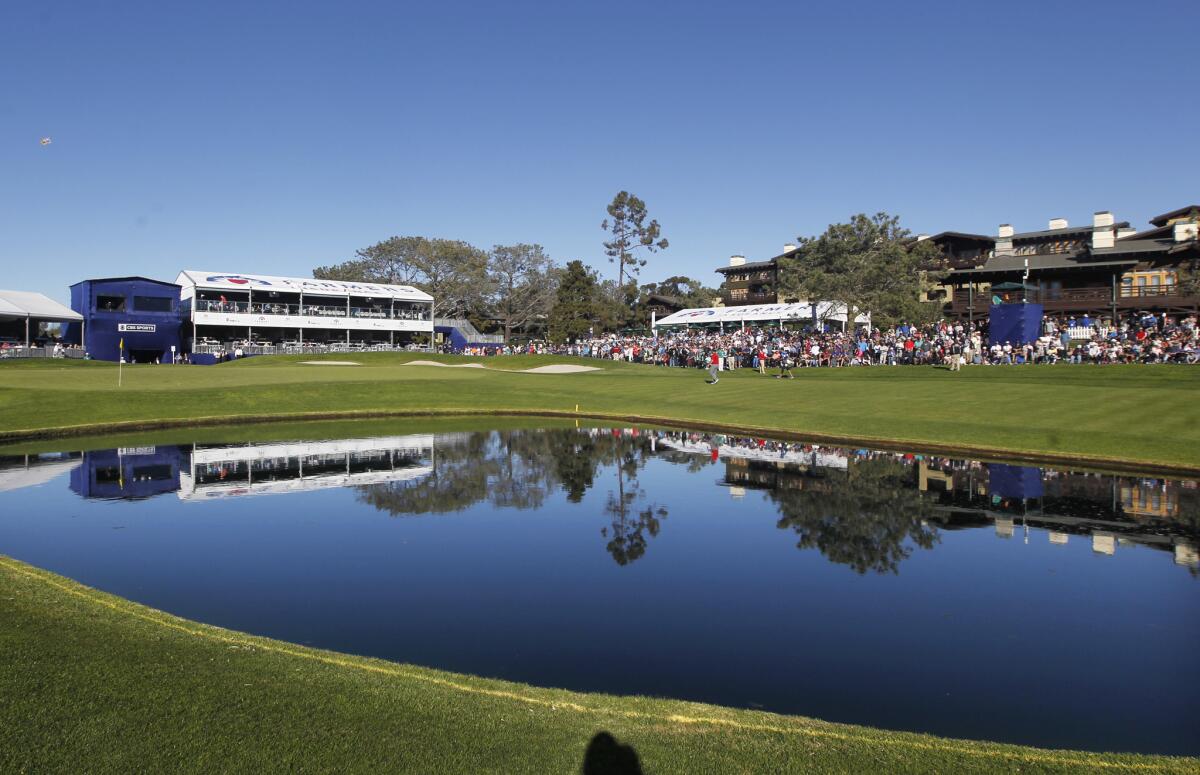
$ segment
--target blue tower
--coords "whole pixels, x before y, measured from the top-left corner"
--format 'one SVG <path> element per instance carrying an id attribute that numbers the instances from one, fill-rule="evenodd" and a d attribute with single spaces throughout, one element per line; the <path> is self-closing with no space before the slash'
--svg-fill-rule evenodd
<path id="1" fill-rule="evenodd" d="M 180 285 L 141 277 L 120 277 L 84 280 L 71 286 L 71 307 L 85 318 L 81 324 L 70 324 L 66 329 L 65 340 L 82 345 L 93 359 L 116 361 L 120 358 L 120 342 L 124 340 L 124 351 L 127 362 L 152 363 L 157 362 L 170 363 L 173 354 L 181 354 L 183 341 L 181 336 L 184 318 L 180 309 Z"/>

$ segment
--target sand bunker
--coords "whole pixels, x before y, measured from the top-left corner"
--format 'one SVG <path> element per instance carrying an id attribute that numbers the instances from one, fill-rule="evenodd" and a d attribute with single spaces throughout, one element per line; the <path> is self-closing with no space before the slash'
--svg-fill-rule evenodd
<path id="1" fill-rule="evenodd" d="M 523 371 L 527 373 L 562 374 L 587 372 L 603 370 L 597 367 L 567 364 L 555 364 L 531 368 Z"/>
<path id="2" fill-rule="evenodd" d="M 302 365 L 329 366 L 360 366 L 361 364 L 357 362 L 343 361 L 324 360 L 322 361 L 306 361 L 298 362 Z"/>
<path id="3" fill-rule="evenodd" d="M 588 372 L 602 370 L 598 367 L 567 364 L 558 364 L 542 366 L 523 370 L 515 369 L 491 369 L 480 363 L 450 364 L 425 360 L 418 360 L 403 364 L 410 366 L 429 366 L 451 368 L 469 368 L 484 369 L 514 373 L 547 374 L 562 374 Z"/>
<path id="4" fill-rule="evenodd" d="M 439 362 L 424 360 L 417 360 L 402 364 L 409 366 L 427 366 L 453 368 L 486 368 L 481 364 L 476 363 L 462 364 L 448 364 Z"/>

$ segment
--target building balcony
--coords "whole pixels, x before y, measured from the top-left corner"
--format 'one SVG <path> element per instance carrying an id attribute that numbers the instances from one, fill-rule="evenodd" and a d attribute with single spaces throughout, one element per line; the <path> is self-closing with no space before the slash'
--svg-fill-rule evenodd
<path id="1" fill-rule="evenodd" d="M 777 294 L 774 292 L 758 292 L 740 291 L 736 289 L 731 291 L 727 290 L 721 291 L 721 297 L 722 301 L 725 306 L 741 306 L 763 304 L 772 304 L 777 303 Z"/>
<path id="2" fill-rule="evenodd" d="M 1112 287 L 1088 287 L 1086 288 L 1036 289 L 1028 291 L 1026 299 L 1029 303 L 1041 303 L 1047 312 L 1081 313 L 1111 311 L 1114 305 Z M 1172 286 L 1150 286 L 1142 287 L 1118 286 L 1115 305 L 1119 311 L 1146 309 L 1173 311 L 1185 311 L 1200 308 L 1200 296 L 1185 295 Z M 957 288 L 954 292 L 949 309 L 956 315 L 968 315 L 971 296 L 967 289 Z M 992 295 L 990 291 L 975 291 L 974 296 L 974 314 L 985 314 L 990 305 Z"/>

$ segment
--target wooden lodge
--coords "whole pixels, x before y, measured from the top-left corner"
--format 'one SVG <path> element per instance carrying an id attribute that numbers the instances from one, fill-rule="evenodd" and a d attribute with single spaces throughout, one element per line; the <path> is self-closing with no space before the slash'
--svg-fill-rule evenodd
<path id="1" fill-rule="evenodd" d="M 1195 314 L 1200 312 L 1200 294 L 1180 289 L 1183 271 L 1200 257 L 1197 228 L 1200 217 L 1200 205 L 1192 205 L 1150 219 L 1152 228 L 1137 233 L 1127 222 L 1116 222 L 1110 212 L 1097 212 L 1089 226 L 1071 227 L 1065 219 L 1052 219 L 1046 230 L 1016 234 L 1010 225 L 1002 225 L 996 238 L 950 232 L 928 237 L 941 248 L 943 259 L 935 269 L 946 271 L 943 300 L 947 317 L 968 320 L 987 315 L 994 285 L 1022 285 L 1024 300 L 1042 304 L 1047 314 L 1066 314 L 1116 318 L 1126 312 L 1145 311 L 1173 314 Z"/>
<path id="2" fill-rule="evenodd" d="M 768 260 L 747 263 L 744 256 L 738 255 L 731 256 L 729 265 L 714 270 L 723 275 L 723 283 L 720 292 L 721 303 L 725 306 L 739 306 L 781 303 L 778 293 L 779 283 L 779 260 L 796 254 L 798 250 L 796 245 L 789 244 L 784 246 L 784 252 Z"/>

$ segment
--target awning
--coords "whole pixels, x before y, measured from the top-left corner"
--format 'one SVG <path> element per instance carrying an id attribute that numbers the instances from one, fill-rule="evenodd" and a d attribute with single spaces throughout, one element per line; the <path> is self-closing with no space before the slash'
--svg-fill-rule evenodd
<path id="1" fill-rule="evenodd" d="M 0 320 L 27 319 L 51 322 L 80 322 L 84 319 L 80 314 L 40 293 L 19 291 L 0 290 Z"/>
<path id="2" fill-rule="evenodd" d="M 185 299 L 196 289 L 221 291 L 282 292 L 308 293 L 314 295 L 352 296 L 373 297 L 412 301 L 433 302 L 432 296 L 414 287 L 377 283 L 285 277 L 241 273 L 237 274 L 191 270 L 185 270 L 179 274 L 176 283 L 184 288 Z"/>
<path id="3" fill-rule="evenodd" d="M 656 326 L 721 323 L 739 324 L 743 322 L 768 321 L 830 321 L 847 322 L 846 305 L 829 302 L 798 302 L 796 303 L 754 305 L 683 309 L 656 321 Z M 862 314 L 855 317 L 855 323 L 870 325 L 870 314 Z"/>

